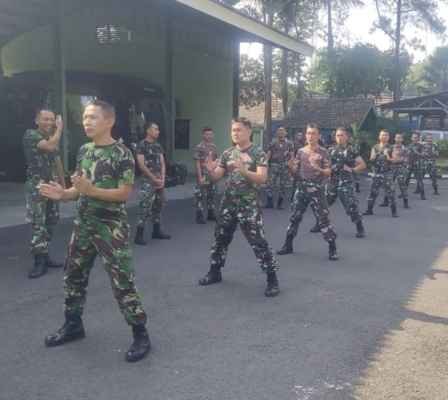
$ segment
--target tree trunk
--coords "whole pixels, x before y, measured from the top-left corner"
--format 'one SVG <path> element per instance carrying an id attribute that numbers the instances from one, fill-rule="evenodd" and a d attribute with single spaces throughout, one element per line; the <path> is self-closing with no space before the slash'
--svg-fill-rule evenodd
<path id="1" fill-rule="evenodd" d="M 286 116 L 288 111 L 288 77 L 289 73 L 288 62 L 288 51 L 283 49 L 282 54 L 281 77 L 281 90 L 282 104 L 283 112 L 284 116 Z"/>
<path id="2" fill-rule="evenodd" d="M 272 66 L 272 46 L 270 45 L 264 44 L 263 48 L 264 58 L 264 67 L 265 89 L 265 115 L 263 139 L 263 146 L 266 147 L 270 142 L 272 134 Z M 265 23 L 269 26 L 273 26 L 273 13 L 269 4 L 264 9 L 264 13 Z"/>
<path id="3" fill-rule="evenodd" d="M 395 39 L 394 60 L 394 81 L 393 100 L 398 101 L 401 96 L 401 83 L 400 60 L 401 34 L 401 28 L 402 6 L 402 0 L 397 0 L 396 25 Z M 394 120 L 396 120 L 398 116 L 394 112 Z"/>
<path id="4" fill-rule="evenodd" d="M 329 54 L 333 52 L 334 48 L 334 38 L 332 20 L 332 0 L 327 0 L 327 47 Z"/>

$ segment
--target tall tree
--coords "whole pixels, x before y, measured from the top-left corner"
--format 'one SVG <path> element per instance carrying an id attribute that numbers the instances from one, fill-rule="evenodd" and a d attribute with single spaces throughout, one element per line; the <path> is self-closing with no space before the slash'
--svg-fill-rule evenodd
<path id="1" fill-rule="evenodd" d="M 423 74 L 424 79 L 427 83 L 428 89 L 433 92 L 444 91 L 448 91 L 448 47 L 438 47 L 434 52 L 429 58 L 425 66 Z"/>
<path id="2" fill-rule="evenodd" d="M 382 30 L 391 40 L 393 44 L 394 54 L 394 73 L 393 96 L 395 101 L 401 97 L 401 82 L 402 80 L 400 62 L 402 49 L 406 44 L 415 47 L 421 45 L 416 37 L 404 37 L 403 33 L 407 25 L 411 23 L 415 26 L 428 28 L 432 31 L 439 34 L 443 33 L 445 29 L 443 21 L 440 17 L 439 10 L 439 5 L 440 1 L 434 0 L 375 0 L 375 2 L 378 18 L 375 28 Z"/>

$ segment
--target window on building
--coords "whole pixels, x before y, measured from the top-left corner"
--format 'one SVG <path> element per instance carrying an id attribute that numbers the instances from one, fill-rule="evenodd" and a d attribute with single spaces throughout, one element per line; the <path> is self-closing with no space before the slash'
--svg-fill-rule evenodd
<path id="1" fill-rule="evenodd" d="M 131 42 L 133 39 L 132 31 L 122 26 L 110 24 L 108 24 L 101 26 L 96 27 L 96 36 L 98 44 L 114 44 L 127 42 Z"/>
<path id="2" fill-rule="evenodd" d="M 176 119 L 175 124 L 175 149 L 184 149 L 188 150 L 190 147 L 190 120 L 184 119 Z"/>

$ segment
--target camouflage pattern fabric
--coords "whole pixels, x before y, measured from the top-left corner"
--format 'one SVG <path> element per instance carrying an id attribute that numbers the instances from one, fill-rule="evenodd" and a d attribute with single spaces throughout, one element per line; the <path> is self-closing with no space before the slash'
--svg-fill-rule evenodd
<path id="1" fill-rule="evenodd" d="M 31 223 L 31 235 L 30 250 L 33 255 L 42 254 L 47 254 L 50 241 L 51 241 L 54 227 L 59 220 L 59 203 L 40 196 L 39 187 L 40 183 L 47 183 L 51 181 L 57 181 L 57 177 L 55 160 L 58 156 L 58 152 L 48 153 L 41 150 L 36 147 L 40 141 L 47 138 L 45 135 L 37 130 L 27 130 L 23 138 L 23 147 L 27 166 L 25 188 L 26 210 L 26 218 L 27 222 Z"/>
<path id="2" fill-rule="evenodd" d="M 324 239 L 328 242 L 335 240 L 337 236 L 335 231 L 329 220 L 329 213 L 324 184 L 317 182 L 304 180 L 300 180 L 294 195 L 292 206 L 293 212 L 290 218 L 290 222 L 287 229 L 287 237 L 294 237 L 297 235 L 299 226 L 308 207 L 310 205 L 316 218 L 316 222 L 319 227 Z"/>
<path id="3" fill-rule="evenodd" d="M 352 145 L 345 146 L 337 145 L 329 148 L 329 153 L 331 162 L 332 174 L 327 191 L 327 201 L 330 206 L 339 198 L 343 206 L 346 213 L 351 219 L 353 223 L 357 223 L 362 220 L 359 210 L 358 200 L 355 194 L 354 187 L 354 179 L 355 173 L 350 172 L 343 170 L 344 164 L 353 169 L 356 165 L 356 160 L 360 155 Z"/>
<path id="4" fill-rule="evenodd" d="M 90 272 L 94 264 L 95 258 L 99 254 L 103 261 L 105 269 L 109 276 L 114 295 L 127 322 L 131 325 L 142 324 L 146 323 L 146 316 L 134 283 L 134 275 L 132 265 L 132 257 L 129 242 L 130 229 L 124 202 L 108 202 L 91 198 L 86 196 L 80 196 L 78 210 L 78 215 L 74 223 L 74 228 L 69 245 L 68 256 L 66 262 L 64 277 L 65 311 L 66 315 L 81 316 L 86 298 L 86 291 Z M 122 185 L 132 185 L 134 181 L 134 159 L 131 152 L 123 145 L 117 142 L 107 146 L 95 146 L 92 142 L 85 145 L 79 150 L 77 172 L 85 175 L 97 187 L 105 189 L 117 188 Z"/>
<path id="5" fill-rule="evenodd" d="M 204 215 L 207 210 L 215 210 L 215 200 L 217 192 L 217 187 L 211 180 L 208 172 L 205 166 L 205 160 L 210 154 L 213 161 L 217 159 L 218 155 L 216 146 L 214 143 L 202 142 L 196 146 L 194 153 L 194 160 L 200 161 L 201 169 L 201 174 L 205 181 L 204 184 L 197 183 L 194 190 L 195 208 Z"/>
<path id="6" fill-rule="evenodd" d="M 372 147 L 376 157 L 372 160 L 373 170 L 374 172 L 370 192 L 368 199 L 368 203 L 374 205 L 380 190 L 383 187 L 387 198 L 391 207 L 396 205 L 395 198 L 395 192 L 393 180 L 393 174 L 392 163 L 387 158 L 386 153 L 392 158 L 392 146 L 388 144 L 382 147 L 378 144 Z"/>
<path id="7" fill-rule="evenodd" d="M 160 223 L 161 219 L 161 215 L 165 202 L 164 189 L 155 189 L 153 184 L 149 178 L 143 175 L 143 180 L 139 194 L 138 226 L 144 226 L 149 218 L 154 223 Z M 151 143 L 147 140 L 143 140 L 138 144 L 137 151 L 137 155 L 143 155 L 145 160 L 145 164 L 152 174 L 160 178 L 162 171 L 161 157 L 164 154 L 162 146 L 157 142 Z"/>
<path id="8" fill-rule="evenodd" d="M 147 181 L 143 181 L 139 193 L 138 226 L 144 226 L 148 220 L 155 224 L 161 222 L 161 215 L 163 207 L 165 203 L 165 195 L 163 189 L 155 189 L 151 183 Z"/>
<path id="9" fill-rule="evenodd" d="M 409 185 L 409 181 L 413 175 L 417 182 L 417 190 L 421 190 L 424 189 L 423 178 L 423 145 L 420 143 L 412 143 L 408 146 L 409 152 L 409 169 L 407 179 L 407 185 Z"/>
<path id="10" fill-rule="evenodd" d="M 263 219 L 259 202 L 258 187 L 244 178 L 239 172 L 231 171 L 228 164 L 242 153 L 246 154 L 251 158 L 246 163 L 249 170 L 255 172 L 258 166 L 267 167 L 266 154 L 260 149 L 253 145 L 243 152 L 233 147 L 224 152 L 220 161 L 220 166 L 226 170 L 227 179 L 215 229 L 215 239 L 211 251 L 211 265 L 218 268 L 224 267 L 228 248 L 233 238 L 237 225 L 239 225 L 244 235 L 254 251 L 257 260 L 262 270 L 267 273 L 278 270 L 279 266 L 265 238 Z"/>
<path id="11" fill-rule="evenodd" d="M 400 145 L 401 146 L 395 145 L 393 147 L 393 154 L 394 158 L 402 160 L 399 162 L 395 162 L 392 167 L 393 171 L 393 181 L 397 182 L 400 193 L 403 199 L 408 199 L 408 186 L 406 181 L 409 171 L 408 164 L 409 166 L 409 150 L 406 146 Z"/>
<path id="12" fill-rule="evenodd" d="M 433 188 L 436 191 L 438 187 L 437 179 L 438 181 L 438 174 L 436 162 L 439 152 L 437 144 L 433 143 L 425 142 L 423 145 L 423 149 L 422 172 L 422 177 L 423 179 L 427 173 L 431 179 Z"/>
<path id="13" fill-rule="evenodd" d="M 288 190 L 292 187 L 291 177 L 289 173 L 287 162 L 281 164 L 279 163 L 271 163 L 269 166 L 268 175 L 268 183 L 266 187 L 266 192 L 267 196 L 272 197 L 276 195 L 280 198 L 286 198 Z"/>

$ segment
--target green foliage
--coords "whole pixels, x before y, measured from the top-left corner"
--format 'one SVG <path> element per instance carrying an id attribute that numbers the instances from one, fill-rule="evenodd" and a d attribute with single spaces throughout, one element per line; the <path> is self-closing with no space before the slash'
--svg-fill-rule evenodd
<path id="1" fill-rule="evenodd" d="M 263 60 L 249 57 L 248 55 L 242 54 L 240 58 L 240 103 L 248 107 L 253 107 L 263 102 L 265 94 L 265 86 L 264 75 Z"/>
<path id="2" fill-rule="evenodd" d="M 438 47 L 433 54 L 429 58 L 427 63 L 424 68 L 423 77 L 427 84 L 428 91 L 432 92 L 436 92 L 448 90 L 448 47 Z"/>
<path id="3" fill-rule="evenodd" d="M 448 158 L 448 140 L 444 139 L 446 140 L 441 140 L 437 141 L 439 152 L 441 158 Z"/>

